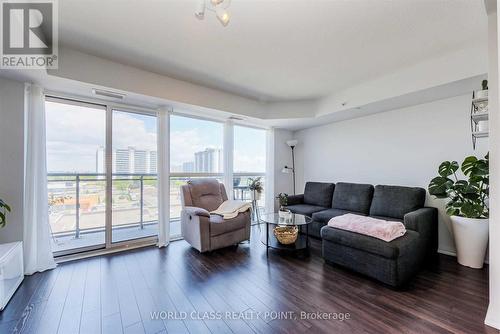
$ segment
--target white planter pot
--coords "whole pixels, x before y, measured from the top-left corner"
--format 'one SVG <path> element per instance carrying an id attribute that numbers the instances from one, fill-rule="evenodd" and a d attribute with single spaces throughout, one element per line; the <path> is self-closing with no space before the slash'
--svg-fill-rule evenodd
<path id="1" fill-rule="evenodd" d="M 456 216 L 451 216 L 452 225 L 456 248 L 457 248 L 457 256 L 458 262 L 462 265 L 473 268 L 482 268 L 484 263 L 486 251 L 488 243 L 489 225 L 489 219 L 479 219 L 467 218 Z"/>
<path id="2" fill-rule="evenodd" d="M 261 193 L 260 193 L 256 191 L 252 191 L 251 194 L 251 198 L 252 200 L 256 200 L 257 201 L 261 199 Z"/>
<path id="3" fill-rule="evenodd" d="M 488 90 L 480 90 L 475 92 L 475 98 L 487 98 L 488 96 Z"/>

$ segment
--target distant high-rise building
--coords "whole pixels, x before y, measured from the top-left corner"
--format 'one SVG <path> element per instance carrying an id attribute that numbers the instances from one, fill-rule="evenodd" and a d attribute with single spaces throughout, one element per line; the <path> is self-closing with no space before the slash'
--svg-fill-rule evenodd
<path id="1" fill-rule="evenodd" d="M 133 166 L 134 162 L 133 160 L 132 147 L 127 149 L 117 149 L 113 151 L 113 173 L 133 173 Z"/>
<path id="2" fill-rule="evenodd" d="M 184 162 L 182 166 L 182 172 L 184 172 L 191 173 L 195 171 L 194 164 L 195 163 L 191 161 L 189 162 Z"/>
<path id="3" fill-rule="evenodd" d="M 157 172 L 157 152 L 155 151 L 150 151 L 149 158 L 150 158 L 149 163 L 150 168 L 149 169 L 149 173 L 154 174 L 158 173 Z"/>
<path id="4" fill-rule="evenodd" d="M 122 174 L 128 174 L 132 173 L 139 174 L 157 174 L 157 151 L 138 150 L 133 147 L 129 147 L 126 149 L 121 149 L 123 148 L 113 150 L 112 161 L 113 161 L 112 170 L 113 173 Z M 99 147 L 96 153 L 96 173 L 105 173 L 105 150 L 103 147 Z"/>
<path id="5" fill-rule="evenodd" d="M 194 170 L 196 172 L 213 173 L 222 172 L 223 160 L 222 150 L 217 148 L 208 148 L 203 151 L 197 152 L 195 153 Z"/>
<path id="6" fill-rule="evenodd" d="M 140 150 L 134 150 L 134 156 L 133 173 L 139 173 L 143 174 L 149 172 L 149 153 L 148 151 Z"/>

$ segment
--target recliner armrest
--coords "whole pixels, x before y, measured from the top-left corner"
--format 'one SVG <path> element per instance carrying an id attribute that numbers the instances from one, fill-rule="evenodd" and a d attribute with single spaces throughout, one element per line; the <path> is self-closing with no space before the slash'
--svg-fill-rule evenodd
<path id="1" fill-rule="evenodd" d="M 302 194 L 298 194 L 300 195 L 289 195 L 287 199 L 287 206 L 290 205 L 303 204 L 304 202 L 304 195 Z"/>
<path id="2" fill-rule="evenodd" d="M 202 208 L 186 206 L 182 210 L 182 212 L 186 214 L 191 216 L 210 217 L 210 213 L 206 210 Z"/>

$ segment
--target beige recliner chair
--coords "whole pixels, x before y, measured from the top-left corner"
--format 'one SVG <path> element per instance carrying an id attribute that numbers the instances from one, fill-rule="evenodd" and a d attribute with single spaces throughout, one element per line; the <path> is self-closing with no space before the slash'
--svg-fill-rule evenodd
<path id="1" fill-rule="evenodd" d="M 251 215 L 250 210 L 238 214 L 238 216 L 232 219 L 225 220 L 220 216 L 208 213 L 215 210 L 227 199 L 227 196 L 224 185 L 216 180 L 210 179 L 190 180 L 187 185 L 181 186 L 181 200 L 182 204 L 181 219 L 181 229 L 183 238 L 193 247 L 201 252 L 211 251 L 217 249 L 237 244 L 250 238 Z"/>

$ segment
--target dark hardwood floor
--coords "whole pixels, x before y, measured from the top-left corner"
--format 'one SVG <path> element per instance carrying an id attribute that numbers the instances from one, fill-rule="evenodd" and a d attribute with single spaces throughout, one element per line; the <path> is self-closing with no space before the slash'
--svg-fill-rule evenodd
<path id="1" fill-rule="evenodd" d="M 304 258 L 284 255 L 271 251 L 268 258 L 258 237 L 253 237 L 252 243 L 200 255 L 183 241 L 172 242 L 167 249 L 147 248 L 61 264 L 54 270 L 27 277 L 7 307 L 0 315 L 0 333 L 162 333 L 407 333 L 499 333 L 482 324 L 488 303 L 488 269 L 474 270 L 459 266 L 452 257 L 440 256 L 436 269 L 423 271 L 404 291 L 396 291 L 352 272 L 325 264 L 320 255 L 320 241 L 312 241 L 311 256 Z M 309 318 L 320 313 L 329 313 L 333 318 L 349 315 L 349 319 L 303 319 L 300 312 L 309 312 Z M 151 313 L 162 311 L 173 313 L 158 313 L 160 320 L 152 319 Z M 202 319 L 191 319 L 192 314 Z"/>

